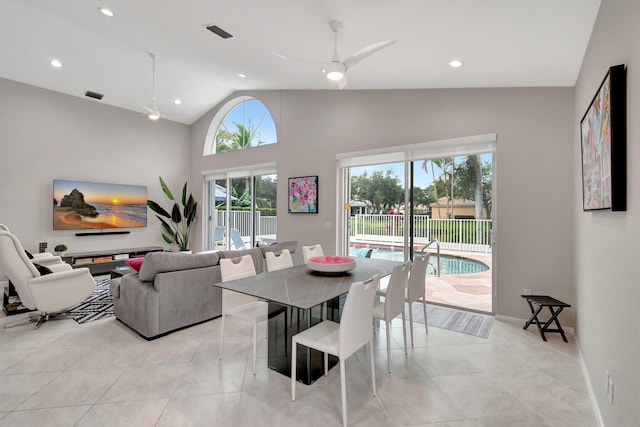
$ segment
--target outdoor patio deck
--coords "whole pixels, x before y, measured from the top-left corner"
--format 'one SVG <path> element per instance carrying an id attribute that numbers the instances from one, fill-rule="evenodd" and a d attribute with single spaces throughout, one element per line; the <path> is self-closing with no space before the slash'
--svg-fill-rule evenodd
<path id="1" fill-rule="evenodd" d="M 428 274 L 426 282 L 426 293 L 427 301 L 440 304 L 490 313 L 492 312 L 492 253 L 486 253 L 451 250 L 440 250 L 441 255 L 447 255 L 466 258 L 481 262 L 490 268 L 486 271 L 478 273 L 452 274 L 443 274 L 439 277 L 433 274 Z M 366 247 L 388 249 L 392 247 L 386 242 L 362 242 L 352 239 L 351 244 L 360 247 Z M 427 250 L 434 259 L 437 255 L 436 248 L 431 248 Z"/>
<path id="2" fill-rule="evenodd" d="M 485 272 L 465 274 L 449 274 L 438 277 L 434 275 L 428 275 L 426 283 L 426 291 L 427 301 L 459 307 L 487 312 L 492 312 L 492 254 L 479 253 L 475 252 L 445 251 L 441 251 L 441 254 L 463 257 L 479 261 L 487 265 L 490 268 Z M 430 251 L 433 257 L 436 257 L 435 251 Z"/>

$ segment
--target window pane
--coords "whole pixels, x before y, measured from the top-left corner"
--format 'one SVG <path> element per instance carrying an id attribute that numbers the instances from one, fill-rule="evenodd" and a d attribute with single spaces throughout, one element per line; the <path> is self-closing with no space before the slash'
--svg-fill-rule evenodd
<path id="1" fill-rule="evenodd" d="M 277 142 L 275 124 L 271 115 L 265 105 L 259 101 L 254 99 L 250 99 L 241 102 L 232 109 L 225 117 L 222 121 L 216 133 L 216 152 L 220 152 L 233 151 Z"/>

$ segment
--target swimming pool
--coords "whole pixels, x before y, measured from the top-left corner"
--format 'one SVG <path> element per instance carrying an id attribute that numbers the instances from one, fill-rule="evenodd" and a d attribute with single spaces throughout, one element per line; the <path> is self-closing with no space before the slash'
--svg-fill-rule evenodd
<path id="1" fill-rule="evenodd" d="M 451 274 L 465 274 L 478 273 L 486 271 L 490 268 L 484 263 L 467 258 L 440 254 L 440 275 Z M 374 259 L 382 259 L 400 261 L 404 261 L 404 255 L 402 251 L 395 251 L 387 249 L 374 249 L 370 257 Z M 436 274 L 437 255 L 431 254 L 429 261 L 429 265 L 427 268 L 429 274 Z M 364 253 L 363 248 L 350 247 L 349 255 L 354 256 Z"/>

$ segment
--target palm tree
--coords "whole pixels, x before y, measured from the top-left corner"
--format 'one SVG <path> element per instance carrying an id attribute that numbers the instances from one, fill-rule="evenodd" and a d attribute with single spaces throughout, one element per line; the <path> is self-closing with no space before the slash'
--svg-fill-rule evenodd
<path id="1" fill-rule="evenodd" d="M 482 210 L 483 212 L 483 182 L 482 169 L 479 155 L 468 155 L 468 160 L 473 169 L 475 176 L 475 195 L 474 199 L 475 203 L 475 215 L 476 219 L 482 219 L 483 217 Z"/>
<path id="2" fill-rule="evenodd" d="M 249 119 L 246 126 L 240 123 L 234 122 L 235 130 L 230 130 L 224 122 L 221 124 L 216 135 L 216 153 L 231 151 L 234 151 L 252 147 L 254 144 L 258 145 L 262 144 L 257 133 L 257 127 L 252 125 Z"/>
<path id="3" fill-rule="evenodd" d="M 450 158 L 444 158 L 425 160 L 422 165 L 423 170 L 428 173 L 429 171 L 429 165 L 431 170 L 433 186 L 432 184 L 435 201 L 438 211 L 439 217 L 443 218 L 441 214 L 441 207 L 439 202 L 437 181 L 441 183 L 447 198 L 446 217 L 449 218 L 452 216 L 453 170 L 453 157 Z M 435 167 L 438 167 L 442 172 L 436 179 Z M 446 171 L 450 167 L 452 171 Z M 452 193 L 448 193 L 450 189 Z"/>

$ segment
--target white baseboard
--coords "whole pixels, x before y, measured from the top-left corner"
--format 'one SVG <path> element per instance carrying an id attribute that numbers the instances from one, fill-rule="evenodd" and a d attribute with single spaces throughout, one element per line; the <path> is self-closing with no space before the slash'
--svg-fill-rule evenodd
<path id="1" fill-rule="evenodd" d="M 576 338 L 576 345 L 578 352 L 578 358 L 581 370 L 585 379 L 586 384 L 590 400 L 595 412 L 598 424 L 601 427 L 605 427 L 605 426 L 595 395 L 591 382 L 581 350 L 578 340 Z"/>
<path id="2" fill-rule="evenodd" d="M 500 320 L 516 322 L 521 322 L 523 326 L 527 321 L 529 319 L 524 319 L 513 317 L 500 315 L 496 315 L 495 318 L 496 320 Z M 573 336 L 575 336 L 575 328 L 571 327 L 565 327 L 563 326 L 564 331 L 571 334 Z"/>

